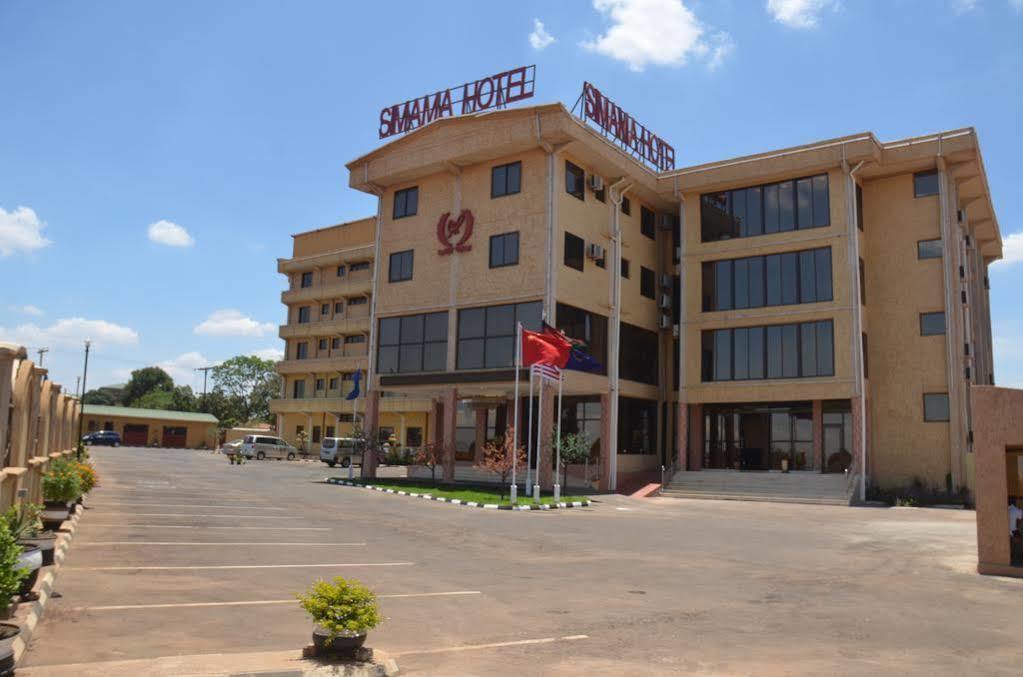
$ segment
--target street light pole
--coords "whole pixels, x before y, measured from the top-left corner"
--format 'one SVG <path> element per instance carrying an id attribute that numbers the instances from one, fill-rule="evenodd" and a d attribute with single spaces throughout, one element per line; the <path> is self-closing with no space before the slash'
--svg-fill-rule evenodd
<path id="1" fill-rule="evenodd" d="M 88 363 L 91 341 L 85 340 L 85 350 L 83 371 L 81 387 L 82 397 L 83 401 L 86 387 Z M 81 405 L 81 410 L 79 414 L 78 437 L 78 441 L 76 444 L 76 456 L 77 460 L 81 461 L 81 447 L 82 429 L 84 421 L 84 401 Z"/>

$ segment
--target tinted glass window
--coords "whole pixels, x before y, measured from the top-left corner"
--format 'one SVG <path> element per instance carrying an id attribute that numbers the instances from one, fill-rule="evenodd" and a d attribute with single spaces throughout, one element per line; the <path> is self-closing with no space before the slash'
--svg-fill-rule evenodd
<path id="1" fill-rule="evenodd" d="M 430 371 L 443 371 L 446 367 L 447 333 L 447 312 L 432 313 L 381 319 L 378 324 L 379 345 L 377 349 L 377 370 L 382 374 Z M 365 339 L 360 336 L 355 338 Z"/>
<path id="2" fill-rule="evenodd" d="M 702 333 L 702 379 L 708 381 L 813 377 L 834 375 L 833 323 L 829 320 L 760 327 L 709 330 Z"/>
<path id="3" fill-rule="evenodd" d="M 620 208 L 622 213 L 626 215 L 631 215 L 631 203 L 628 197 L 622 197 L 621 202 Z"/>
<path id="4" fill-rule="evenodd" d="M 646 237 L 652 239 L 656 238 L 656 214 L 651 210 L 641 206 L 641 233 Z"/>
<path id="5" fill-rule="evenodd" d="M 942 335 L 946 333 L 945 312 L 934 312 L 930 313 L 920 313 L 920 332 L 922 336 L 935 335 Z"/>
<path id="6" fill-rule="evenodd" d="M 418 187 L 414 187 L 397 191 L 394 193 L 393 218 L 396 219 L 415 215 L 417 213 L 418 199 Z M 356 269 L 353 264 L 352 269 Z"/>
<path id="7" fill-rule="evenodd" d="M 918 241 L 918 259 L 942 258 L 943 254 L 943 244 L 941 239 L 928 240 Z"/>
<path id="8" fill-rule="evenodd" d="M 566 231 L 564 239 L 564 265 L 580 271 L 584 271 L 584 253 L 585 245 L 583 239 Z"/>
<path id="9" fill-rule="evenodd" d="M 924 420 L 930 422 L 949 421 L 949 403 L 947 393 L 929 393 L 923 395 L 924 415 Z"/>
<path id="10" fill-rule="evenodd" d="M 389 282 L 395 282 L 411 280 L 413 276 L 413 260 L 414 254 L 413 250 L 408 250 L 400 252 L 392 253 L 389 262 Z"/>
<path id="11" fill-rule="evenodd" d="M 301 278 L 301 287 L 306 288 L 311 287 L 313 283 L 313 272 L 303 272 Z"/>
<path id="12" fill-rule="evenodd" d="M 914 196 L 918 198 L 928 196 L 939 194 L 939 175 L 936 170 L 914 173 Z"/>
<path id="13" fill-rule="evenodd" d="M 641 266 L 640 291 L 642 296 L 653 299 L 656 295 L 656 277 L 654 271 L 648 268 Z"/>
<path id="14" fill-rule="evenodd" d="M 606 373 L 607 355 L 607 342 L 608 322 L 607 317 L 574 307 L 558 303 L 557 308 L 557 328 L 571 338 L 582 342 L 584 347 L 598 362 L 602 366 L 601 373 Z"/>
<path id="15" fill-rule="evenodd" d="M 621 326 L 621 346 L 619 366 L 621 378 L 653 385 L 658 385 L 658 336 L 655 332 L 646 330 L 623 322 Z"/>
<path id="16" fill-rule="evenodd" d="M 457 369 L 506 368 L 514 365 L 514 356 L 516 324 L 521 322 L 523 327 L 534 331 L 539 329 L 542 304 L 538 302 L 525 303 L 459 310 L 459 337 L 457 349 Z"/>
<path id="17" fill-rule="evenodd" d="M 307 307 L 300 307 L 298 314 L 298 323 L 308 323 L 310 320 L 311 311 L 310 307 L 306 306 Z"/>
<path id="18" fill-rule="evenodd" d="M 519 193 L 521 188 L 521 161 L 499 166 L 492 168 L 492 181 L 491 196 L 492 198 Z"/>
<path id="19" fill-rule="evenodd" d="M 585 175 L 583 169 L 570 162 L 566 161 L 565 169 L 566 183 L 565 185 L 567 193 L 584 201 L 585 189 Z"/>
<path id="20" fill-rule="evenodd" d="M 514 265 L 518 264 L 519 258 L 519 232 L 513 232 L 492 236 L 490 239 L 490 267 L 493 268 Z"/>

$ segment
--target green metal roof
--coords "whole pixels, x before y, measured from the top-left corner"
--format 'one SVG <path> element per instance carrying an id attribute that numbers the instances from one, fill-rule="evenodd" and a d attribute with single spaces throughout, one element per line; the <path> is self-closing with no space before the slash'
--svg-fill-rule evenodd
<path id="1" fill-rule="evenodd" d="M 211 414 L 140 408 L 85 404 L 83 408 L 83 414 L 97 416 L 115 416 L 189 422 L 204 422 L 214 424 L 218 424 L 218 419 Z"/>

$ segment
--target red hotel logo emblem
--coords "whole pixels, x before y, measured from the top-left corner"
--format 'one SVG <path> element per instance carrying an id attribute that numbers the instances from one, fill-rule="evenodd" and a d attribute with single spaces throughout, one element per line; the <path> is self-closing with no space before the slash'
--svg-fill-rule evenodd
<path id="1" fill-rule="evenodd" d="M 442 246 L 437 252 L 441 255 L 449 255 L 456 251 L 461 252 L 471 251 L 471 244 L 467 244 L 473 233 L 474 217 L 469 210 L 463 208 L 457 219 L 451 219 L 450 211 L 442 214 L 437 224 L 437 237 Z M 455 238 L 460 235 L 456 243 Z"/>

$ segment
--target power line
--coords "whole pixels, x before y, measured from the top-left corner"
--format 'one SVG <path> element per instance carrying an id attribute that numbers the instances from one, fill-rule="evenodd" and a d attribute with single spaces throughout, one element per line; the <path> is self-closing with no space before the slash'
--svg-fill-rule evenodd
<path id="1" fill-rule="evenodd" d="M 38 366 L 42 368 L 45 353 L 49 352 L 50 349 L 46 347 L 41 347 L 36 350 L 38 357 Z"/>
<path id="2" fill-rule="evenodd" d="M 215 366 L 206 366 L 204 367 L 194 368 L 194 371 L 203 371 L 203 388 L 202 409 L 205 414 L 207 410 L 207 380 L 208 372 L 216 368 Z"/>

